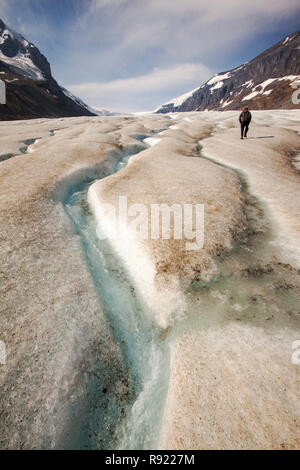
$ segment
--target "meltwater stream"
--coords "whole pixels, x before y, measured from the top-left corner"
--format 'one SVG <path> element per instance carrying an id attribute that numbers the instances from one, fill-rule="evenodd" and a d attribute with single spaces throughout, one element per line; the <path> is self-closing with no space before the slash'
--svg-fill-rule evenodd
<path id="1" fill-rule="evenodd" d="M 117 161 L 112 171 L 107 174 L 97 174 L 91 179 L 87 179 L 71 188 L 64 201 L 64 207 L 81 239 L 84 256 L 100 299 L 101 305 L 112 330 L 114 340 L 121 348 L 123 364 L 127 377 L 120 378 L 121 389 L 119 396 L 114 393 L 110 394 L 105 381 L 97 385 L 97 394 L 99 388 L 99 401 L 94 407 L 92 422 L 85 426 L 78 441 L 70 444 L 74 448 L 123 449 L 149 449 L 157 447 L 168 385 L 169 363 L 168 351 L 160 338 L 161 330 L 144 314 L 136 291 L 130 280 L 130 276 L 117 258 L 106 240 L 100 241 L 96 235 L 96 222 L 89 209 L 87 201 L 87 193 L 90 186 L 94 181 L 110 175 L 124 168 L 131 156 L 147 148 L 143 142 L 134 151 L 124 152 Z M 101 406 L 101 396 L 104 392 L 109 403 Z M 141 141 L 148 136 L 138 135 L 135 139 Z"/>
<path id="2" fill-rule="evenodd" d="M 83 421 L 89 421 L 88 426 L 83 425 L 76 442 L 71 442 L 72 448 L 127 449 L 157 449 L 158 445 L 169 380 L 169 348 L 162 330 L 157 327 L 145 313 L 131 277 L 113 251 L 108 241 L 100 241 L 96 236 L 96 222 L 89 209 L 87 198 L 88 189 L 94 181 L 108 176 L 122 169 L 127 163 L 131 155 L 138 153 L 147 147 L 142 142 L 148 136 L 136 135 L 136 140 L 142 143 L 134 151 L 121 154 L 112 171 L 104 171 L 84 180 L 71 188 L 64 202 L 65 209 L 80 236 L 84 255 L 115 341 L 122 348 L 123 374 L 119 381 L 121 385 L 120 393 L 112 393 L 107 384 L 107 378 L 111 378 L 113 383 L 118 382 L 113 375 L 118 368 L 103 371 L 106 378 L 96 384 L 92 412 L 83 416 Z M 186 293 L 188 301 L 186 318 L 174 325 L 169 333 L 168 342 L 187 330 L 200 330 L 230 323 L 240 322 L 258 327 L 271 334 L 283 328 L 299 328 L 300 271 L 287 264 L 282 263 L 277 249 L 271 242 L 273 238 L 264 206 L 249 193 L 247 184 L 241 173 L 237 171 L 245 198 L 245 213 L 247 220 L 245 232 L 235 235 L 231 249 L 219 252 L 216 261 L 218 275 L 210 281 L 204 282 L 196 276 Z"/>

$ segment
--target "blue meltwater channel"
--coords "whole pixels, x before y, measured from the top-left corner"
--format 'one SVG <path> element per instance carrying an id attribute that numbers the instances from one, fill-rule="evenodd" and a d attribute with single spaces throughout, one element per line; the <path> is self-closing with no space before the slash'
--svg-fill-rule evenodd
<path id="1" fill-rule="evenodd" d="M 113 251 L 108 240 L 99 240 L 96 234 L 96 221 L 88 208 L 87 195 L 89 188 L 95 181 L 115 173 L 125 167 L 131 156 L 147 149 L 146 145 L 142 142 L 134 150 L 121 153 L 113 169 L 103 174 L 98 173 L 91 178 L 87 178 L 70 188 L 64 202 L 64 208 L 80 237 L 84 257 L 98 293 L 101 305 L 110 326 L 115 342 L 120 346 L 123 364 L 133 391 L 128 394 L 128 400 L 125 405 L 116 399 L 116 394 L 112 395 L 109 406 L 101 406 L 102 387 L 99 383 L 99 402 L 91 419 L 88 415 L 86 419 L 91 421 L 81 435 L 81 442 L 74 443 L 75 448 L 150 449 L 157 448 L 160 434 L 169 379 L 169 352 L 164 340 L 164 333 L 144 311 L 142 301 L 131 277 Z M 150 136 L 135 136 L 138 141 Z M 88 440 L 88 432 L 94 436 L 92 440 Z"/>

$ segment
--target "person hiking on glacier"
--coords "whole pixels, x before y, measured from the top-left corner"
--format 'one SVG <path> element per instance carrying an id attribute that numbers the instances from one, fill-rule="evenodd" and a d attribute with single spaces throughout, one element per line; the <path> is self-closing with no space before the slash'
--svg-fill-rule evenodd
<path id="1" fill-rule="evenodd" d="M 248 107 L 246 105 L 243 110 L 241 114 L 240 113 L 239 121 L 241 125 L 241 139 L 246 138 L 247 136 L 248 131 L 250 122 L 251 122 L 252 116 L 250 112 Z"/>

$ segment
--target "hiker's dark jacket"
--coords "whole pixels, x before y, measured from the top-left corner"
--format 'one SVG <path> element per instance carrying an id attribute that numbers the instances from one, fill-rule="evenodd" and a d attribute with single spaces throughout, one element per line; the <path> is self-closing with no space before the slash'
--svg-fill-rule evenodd
<path id="1" fill-rule="evenodd" d="M 246 124 L 249 124 L 251 122 L 252 116 L 250 112 L 251 111 L 242 111 L 241 115 L 240 113 L 239 121 L 242 125 L 242 123 Z"/>

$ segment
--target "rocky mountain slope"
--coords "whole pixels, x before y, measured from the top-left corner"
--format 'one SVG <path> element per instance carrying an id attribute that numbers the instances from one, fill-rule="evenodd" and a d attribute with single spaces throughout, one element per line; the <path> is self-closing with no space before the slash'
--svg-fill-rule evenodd
<path id="1" fill-rule="evenodd" d="M 27 119 L 41 117 L 55 117 L 90 116 L 97 114 L 80 100 L 72 95 L 58 84 L 52 76 L 50 65 L 45 56 L 31 43 L 26 40 L 23 36 L 6 26 L 2 20 L 0 20 L 0 79 L 6 83 L 6 105 L 0 105 L 0 120 L 8 120 Z"/>
<path id="2" fill-rule="evenodd" d="M 217 74 L 200 87 L 170 101 L 156 111 L 160 113 L 214 110 L 236 110 L 246 105 L 254 109 L 282 109 L 299 108 L 300 104 L 292 103 L 293 86 L 300 78 L 300 30 L 276 44 L 249 62 L 231 70 Z"/>

